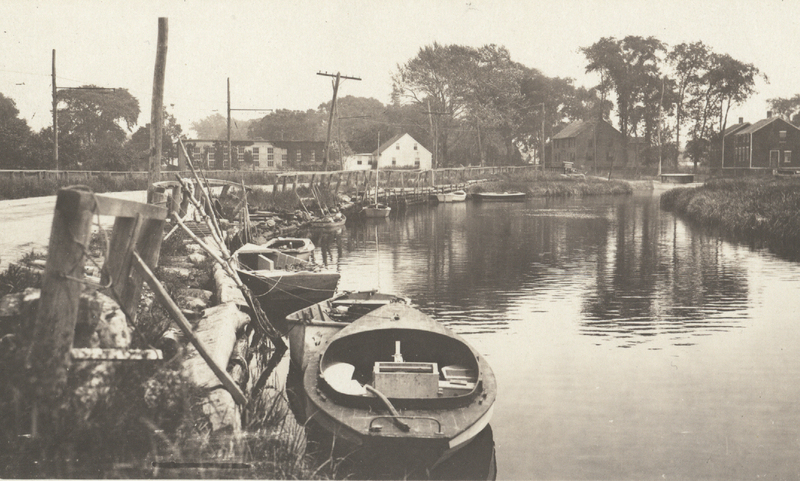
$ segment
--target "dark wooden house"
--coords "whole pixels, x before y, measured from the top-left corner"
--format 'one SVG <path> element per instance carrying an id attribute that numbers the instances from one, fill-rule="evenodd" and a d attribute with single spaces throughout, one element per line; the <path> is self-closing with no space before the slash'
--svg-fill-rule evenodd
<path id="1" fill-rule="evenodd" d="M 722 143 L 715 142 L 712 146 L 711 157 L 712 163 L 715 167 L 730 168 L 745 168 L 748 166 L 740 162 L 740 166 L 736 164 L 737 160 L 734 135 L 751 125 L 748 121 L 746 124 L 740 116 L 738 123 L 726 128 L 722 138 Z"/>
<path id="2" fill-rule="evenodd" d="M 779 117 L 773 117 L 768 114 L 767 118 L 745 127 L 726 137 L 730 137 L 730 142 L 723 142 L 726 151 L 723 156 L 723 168 L 770 169 L 774 170 L 785 169 L 800 170 L 800 129 Z M 729 161 L 729 153 L 733 158 Z"/>
<path id="3" fill-rule="evenodd" d="M 622 136 L 620 132 L 604 120 L 575 121 L 568 125 L 552 138 L 553 160 L 556 166 L 562 166 L 564 162 L 572 162 L 574 167 L 579 170 L 604 170 L 610 168 L 612 164 L 620 168 L 623 156 Z"/>

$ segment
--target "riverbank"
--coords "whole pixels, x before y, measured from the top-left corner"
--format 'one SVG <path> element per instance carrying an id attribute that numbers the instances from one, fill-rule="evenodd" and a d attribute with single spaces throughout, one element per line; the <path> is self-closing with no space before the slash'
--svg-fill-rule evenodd
<path id="1" fill-rule="evenodd" d="M 496 179 L 485 182 L 470 189 L 470 192 L 489 192 L 493 191 L 506 192 L 516 191 L 525 193 L 527 197 L 575 197 L 601 195 L 630 195 L 636 190 L 652 190 L 652 181 L 637 181 L 635 185 L 632 181 L 620 180 L 608 180 L 604 178 L 581 175 L 568 175 L 551 172 L 529 171 L 506 174 L 499 174 Z"/>
<path id="2" fill-rule="evenodd" d="M 693 188 L 677 188 L 664 193 L 661 197 L 661 208 L 675 212 L 695 222 L 721 229 L 733 235 L 767 238 L 784 245 L 793 244 L 800 240 L 800 179 L 771 177 L 751 179 L 714 179 L 707 182 L 702 186 Z"/>

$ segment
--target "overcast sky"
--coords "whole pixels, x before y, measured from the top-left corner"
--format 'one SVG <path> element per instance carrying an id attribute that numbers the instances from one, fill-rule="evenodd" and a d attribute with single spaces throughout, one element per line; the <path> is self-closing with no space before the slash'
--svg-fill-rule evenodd
<path id="1" fill-rule="evenodd" d="M 226 110 L 226 79 L 230 77 L 232 108 L 307 110 L 331 99 L 331 79 L 315 75 L 319 72 L 339 73 L 363 79 L 341 83 L 340 96 L 372 97 L 389 104 L 392 72 L 416 55 L 420 48 L 433 43 L 478 46 L 493 43 L 507 47 L 514 60 L 550 76 L 573 77 L 578 85 L 593 86 L 598 78 L 584 73 L 586 61 L 578 49 L 610 35 L 619 38 L 629 35 L 654 36 L 670 45 L 701 40 L 716 51 L 754 65 L 769 77 L 769 84 L 759 80 L 757 97 L 730 113 L 729 123 L 741 116 L 751 122 L 765 117 L 767 98 L 792 96 L 799 93 L 800 0 L 661 0 L 657 1 L 599 0 L 520 1 L 512 0 L 352 0 L 342 1 L 248 0 L 1 0 L 0 5 L 0 92 L 16 101 L 20 114 L 35 131 L 51 124 L 51 54 L 55 48 L 58 87 L 89 85 L 126 88 L 140 101 L 140 126 L 149 121 L 159 16 L 168 17 L 169 34 L 164 101 L 186 132 L 193 122 Z M 258 118 L 265 114 L 236 112 L 234 118 Z"/>

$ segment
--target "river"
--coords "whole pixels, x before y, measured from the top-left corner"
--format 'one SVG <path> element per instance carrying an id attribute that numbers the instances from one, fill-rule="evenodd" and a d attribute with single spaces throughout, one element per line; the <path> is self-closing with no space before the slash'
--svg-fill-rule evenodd
<path id="1" fill-rule="evenodd" d="M 800 477 L 800 328 L 795 328 L 800 310 L 800 266 L 765 251 L 726 241 L 659 209 L 657 193 L 625 197 L 527 201 L 523 203 L 465 203 L 418 207 L 379 222 L 349 224 L 341 232 L 315 236 L 315 260 L 341 272 L 340 290 L 377 289 L 410 297 L 415 304 L 462 335 L 488 359 L 498 379 L 499 391 L 492 423 L 498 479 L 787 479 Z"/>

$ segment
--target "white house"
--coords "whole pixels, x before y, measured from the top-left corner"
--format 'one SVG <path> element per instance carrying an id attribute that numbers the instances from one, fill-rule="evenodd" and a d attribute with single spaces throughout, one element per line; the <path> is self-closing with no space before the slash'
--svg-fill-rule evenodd
<path id="1" fill-rule="evenodd" d="M 407 133 L 403 133 L 393 137 L 381 145 L 378 150 L 367 154 L 358 154 L 350 156 L 345 159 L 345 170 L 367 170 L 372 168 L 375 158 L 379 159 L 379 169 L 407 169 L 430 170 L 432 163 L 432 154 Z"/>

